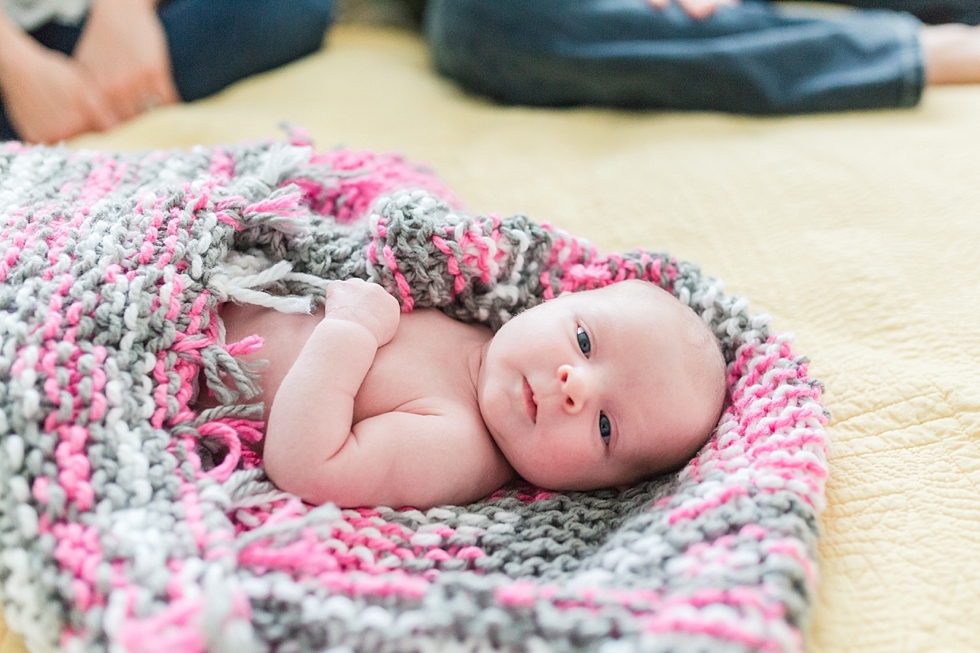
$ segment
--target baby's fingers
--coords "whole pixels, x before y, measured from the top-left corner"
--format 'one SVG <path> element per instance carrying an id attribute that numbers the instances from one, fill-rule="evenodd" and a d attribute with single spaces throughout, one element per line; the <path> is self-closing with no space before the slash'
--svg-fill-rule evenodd
<path id="1" fill-rule="evenodd" d="M 397 300 L 386 292 L 381 286 L 358 279 L 331 282 L 326 289 L 325 318 L 355 321 L 369 329 L 375 337 L 380 347 L 390 341 L 397 329 L 400 318 L 400 310 Z"/>
<path id="2" fill-rule="evenodd" d="M 379 319 L 382 324 L 383 330 L 381 334 L 380 345 L 387 344 L 394 336 L 400 322 L 401 312 L 401 307 L 397 299 L 379 287 L 381 293 L 378 298 Z"/>

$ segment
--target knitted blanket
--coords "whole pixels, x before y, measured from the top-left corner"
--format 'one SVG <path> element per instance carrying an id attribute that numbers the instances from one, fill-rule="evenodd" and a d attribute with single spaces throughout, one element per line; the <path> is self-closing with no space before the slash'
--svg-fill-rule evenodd
<path id="1" fill-rule="evenodd" d="M 23 634 L 31 651 L 235 652 L 341 650 L 371 651 L 490 650 L 515 651 L 799 651 L 815 581 L 816 517 L 823 504 L 826 438 L 819 387 L 785 336 L 770 333 L 766 316 L 749 314 L 746 300 L 723 294 L 721 282 L 666 254 L 643 251 L 604 255 L 582 239 L 523 217 L 466 216 L 433 175 L 394 156 L 337 151 L 318 154 L 298 137 L 292 141 L 126 154 L 0 146 L 0 596 L 9 626 Z M 717 431 L 699 455 L 680 471 L 621 492 L 555 493 L 518 483 L 474 505 L 431 509 L 311 507 L 272 486 L 244 443 L 259 437 L 256 410 L 236 401 L 255 392 L 253 376 L 234 356 L 261 345 L 253 339 L 227 344 L 215 308 L 229 299 L 301 311 L 323 297 L 324 280 L 354 276 L 376 281 L 397 297 L 406 311 L 425 305 L 496 328 L 516 313 L 556 295 L 638 277 L 660 284 L 700 314 L 719 337 L 728 363 L 729 400 Z M 225 405 L 199 413 L 188 407 L 202 368 Z"/>

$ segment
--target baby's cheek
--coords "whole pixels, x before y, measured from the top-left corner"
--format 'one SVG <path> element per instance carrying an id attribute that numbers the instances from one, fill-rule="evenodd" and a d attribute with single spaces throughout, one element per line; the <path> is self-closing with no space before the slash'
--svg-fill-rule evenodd
<path id="1" fill-rule="evenodd" d="M 571 489 L 578 485 L 594 468 L 581 454 L 573 448 L 563 445 L 560 438 L 546 438 L 538 441 L 518 452 L 519 461 L 511 463 L 520 473 L 521 469 L 528 470 L 522 474 L 527 480 L 549 489 Z"/>

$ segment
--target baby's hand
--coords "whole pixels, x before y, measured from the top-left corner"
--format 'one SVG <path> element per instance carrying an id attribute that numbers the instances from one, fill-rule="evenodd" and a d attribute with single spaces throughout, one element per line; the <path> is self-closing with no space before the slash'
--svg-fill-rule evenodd
<path id="1" fill-rule="evenodd" d="M 388 343 L 396 332 L 400 318 L 400 307 L 398 301 L 379 285 L 358 279 L 330 282 L 326 288 L 325 313 L 324 319 L 346 320 L 360 324 L 369 330 L 375 338 L 379 348 Z"/>

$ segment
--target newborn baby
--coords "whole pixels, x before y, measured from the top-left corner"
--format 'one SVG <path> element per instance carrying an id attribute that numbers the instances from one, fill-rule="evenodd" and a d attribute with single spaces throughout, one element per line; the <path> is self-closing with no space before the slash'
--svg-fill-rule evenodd
<path id="1" fill-rule="evenodd" d="M 697 315 L 664 290 L 644 281 L 626 281 L 595 290 L 566 294 L 521 313 L 493 334 L 487 327 L 459 322 L 434 309 L 400 313 L 397 301 L 377 285 L 356 279 L 328 284 L 325 305 L 312 315 L 285 314 L 257 306 L 224 304 L 220 310 L 229 343 L 256 333 L 265 340 L 261 351 L 243 358 L 268 360 L 259 378 L 267 428 L 261 451 L 267 475 L 277 486 L 315 504 L 331 501 L 342 507 L 378 505 L 428 507 L 446 504 L 466 504 L 484 497 L 518 476 L 541 487 L 556 490 L 582 490 L 623 486 L 681 466 L 702 446 L 718 421 L 726 389 L 725 366 L 717 341 Z"/>

